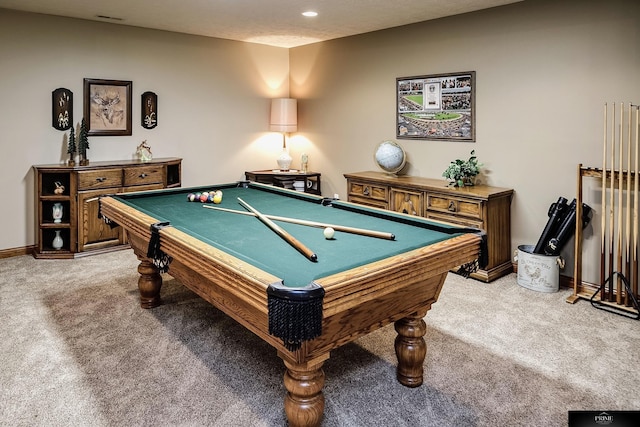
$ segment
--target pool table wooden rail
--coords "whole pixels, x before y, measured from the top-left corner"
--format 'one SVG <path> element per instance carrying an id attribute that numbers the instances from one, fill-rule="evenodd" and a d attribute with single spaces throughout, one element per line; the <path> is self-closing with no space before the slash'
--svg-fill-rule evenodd
<path id="1" fill-rule="evenodd" d="M 449 269 L 478 259 L 482 238 L 475 234 L 465 234 L 316 280 L 324 289 L 322 335 L 310 341 L 304 341 L 298 350 L 288 350 L 280 339 L 269 334 L 268 328 L 267 289 L 270 284 L 277 283 L 280 279 L 172 227 L 159 230 L 162 250 L 173 258 L 168 273 L 208 302 L 227 314 L 275 348 L 286 365 L 284 384 L 287 390 L 284 407 L 290 426 L 312 426 L 320 424 L 324 408 L 322 389 L 324 382 L 323 362 L 329 358 L 330 351 L 393 322 L 398 333 L 394 346 L 398 357 L 397 378 L 403 385 L 416 388 L 423 383 L 423 365 L 426 353 L 424 316 L 437 300 Z M 125 228 L 129 242 L 140 262 L 138 282 L 142 308 L 151 308 L 160 304 L 161 276 L 151 260 L 147 258 L 147 250 L 151 235 L 150 226 L 159 221 L 113 198 L 106 197 L 101 200 L 101 214 Z"/>

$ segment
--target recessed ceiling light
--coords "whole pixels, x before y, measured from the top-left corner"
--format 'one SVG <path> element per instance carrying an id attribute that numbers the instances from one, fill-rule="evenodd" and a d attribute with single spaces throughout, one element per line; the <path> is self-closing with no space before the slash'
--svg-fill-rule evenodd
<path id="1" fill-rule="evenodd" d="M 315 17 L 319 14 L 317 12 L 313 11 L 307 11 L 302 13 L 302 15 L 306 17 Z"/>

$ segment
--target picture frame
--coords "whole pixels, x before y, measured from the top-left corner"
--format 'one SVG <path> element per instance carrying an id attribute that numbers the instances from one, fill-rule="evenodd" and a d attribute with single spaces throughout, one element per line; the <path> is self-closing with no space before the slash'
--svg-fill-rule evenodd
<path id="1" fill-rule="evenodd" d="M 460 72 L 396 78 L 396 137 L 402 139 L 440 140 L 448 141 L 475 142 L 476 137 L 475 116 L 475 95 L 476 75 L 475 71 Z"/>
<path id="2" fill-rule="evenodd" d="M 65 88 L 56 88 L 52 93 L 52 125 L 55 129 L 63 131 L 70 129 L 73 125 L 73 92 Z"/>
<path id="3" fill-rule="evenodd" d="M 154 129 L 157 125 L 157 96 L 154 92 L 146 91 L 141 96 L 141 126 L 146 129 Z"/>
<path id="4" fill-rule="evenodd" d="M 132 135 L 132 81 L 84 78 L 84 116 L 87 126 L 88 136 L 119 136 Z"/>

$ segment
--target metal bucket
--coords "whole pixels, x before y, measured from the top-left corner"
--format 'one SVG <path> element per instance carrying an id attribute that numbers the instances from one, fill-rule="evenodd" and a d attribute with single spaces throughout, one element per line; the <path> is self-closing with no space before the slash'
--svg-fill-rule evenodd
<path id="1" fill-rule="evenodd" d="M 519 245 L 516 258 L 518 263 L 517 274 L 517 283 L 521 286 L 531 290 L 542 292 L 557 292 L 559 289 L 559 270 L 564 267 L 564 262 L 561 257 L 555 255 L 533 254 L 534 245 Z"/>

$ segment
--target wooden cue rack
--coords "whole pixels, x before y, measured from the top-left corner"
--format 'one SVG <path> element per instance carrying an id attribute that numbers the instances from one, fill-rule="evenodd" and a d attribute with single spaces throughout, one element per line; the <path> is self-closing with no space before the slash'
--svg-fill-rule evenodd
<path id="1" fill-rule="evenodd" d="M 622 185 L 623 191 L 634 191 L 638 198 L 638 193 L 635 189 L 635 172 L 627 170 L 617 171 L 606 170 L 603 178 L 603 168 L 589 168 L 579 164 L 577 189 L 576 206 L 575 251 L 573 294 L 565 300 L 569 303 L 574 303 L 581 299 L 591 300 L 614 309 L 625 311 L 631 314 L 640 316 L 638 309 L 632 305 L 633 300 L 627 292 L 621 278 L 616 275 L 612 276 L 612 272 L 620 269 L 628 280 L 631 292 L 635 296 L 636 300 L 640 300 L 638 292 L 638 242 L 636 238 L 632 238 L 631 233 L 626 233 L 626 241 L 617 241 L 621 236 L 611 236 L 607 235 L 604 241 L 607 248 L 602 248 L 600 272 L 600 284 L 589 283 L 582 280 L 583 258 L 582 246 L 583 240 L 583 229 L 581 220 L 583 213 L 583 178 L 590 178 L 613 184 L 613 188 L 604 189 L 619 192 Z M 610 277 L 613 284 L 611 294 L 601 292 L 603 283 Z M 601 215 L 607 215 L 606 208 L 615 213 L 617 206 L 613 203 L 601 209 Z M 633 217 L 637 224 L 637 216 L 638 212 L 634 212 Z M 636 247 L 631 247 L 634 242 Z"/>
<path id="2" fill-rule="evenodd" d="M 579 163 L 576 204 L 574 286 L 574 293 L 566 301 L 572 304 L 581 298 L 588 299 L 595 308 L 640 320 L 640 311 L 638 289 L 638 264 L 640 193 L 640 105 L 630 103 L 626 106 L 621 102 L 617 111 L 616 103 L 604 104 L 602 168 L 585 168 Z M 583 244 L 583 178 L 595 178 L 601 182 L 600 227 L 600 275 L 599 286 L 582 281 Z M 633 115 L 635 109 L 635 121 Z"/>

